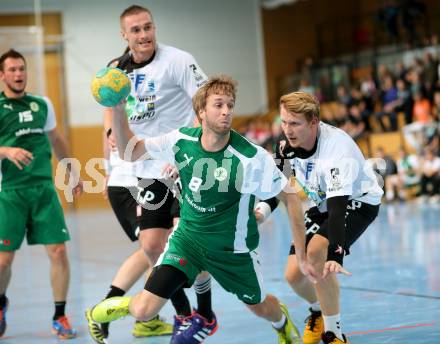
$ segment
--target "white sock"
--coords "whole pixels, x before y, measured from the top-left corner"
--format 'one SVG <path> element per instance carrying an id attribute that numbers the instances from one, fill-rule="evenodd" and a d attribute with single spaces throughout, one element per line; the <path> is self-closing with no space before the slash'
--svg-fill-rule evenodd
<path id="1" fill-rule="evenodd" d="M 340 314 L 335 314 L 337 315 L 327 316 L 323 315 L 324 324 L 325 332 L 329 331 L 333 332 L 336 336 L 337 337 L 342 340 L 342 334 L 340 318 Z"/>
<path id="2" fill-rule="evenodd" d="M 277 322 L 272 322 L 273 327 L 276 329 L 281 329 L 284 325 L 287 319 L 286 318 L 285 314 L 283 312 L 281 320 Z"/>
<path id="3" fill-rule="evenodd" d="M 317 302 L 313 303 L 310 304 L 310 306 L 311 310 L 317 312 L 317 311 L 321 311 L 320 304 L 318 300 Z"/>

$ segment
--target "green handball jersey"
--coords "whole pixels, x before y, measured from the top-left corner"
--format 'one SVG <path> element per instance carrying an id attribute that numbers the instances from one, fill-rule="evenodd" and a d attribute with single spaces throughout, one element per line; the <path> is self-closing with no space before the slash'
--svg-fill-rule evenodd
<path id="1" fill-rule="evenodd" d="M 255 197 L 264 200 L 275 196 L 280 193 L 288 181 L 277 168 L 273 159 L 264 149 L 251 143 L 235 131 L 231 131 L 230 140 L 224 149 L 216 152 L 209 152 L 204 150 L 200 141 L 202 128 L 182 128 L 159 137 L 145 140 L 145 146 L 148 153 L 153 159 L 167 160 L 178 168 L 182 187 L 181 200 L 181 217 L 178 228 L 173 235 L 181 237 L 185 242 L 193 243 L 210 252 L 218 252 L 245 253 L 253 251 L 258 245 L 259 235 L 254 210 Z"/>
<path id="2" fill-rule="evenodd" d="M 8 190 L 28 187 L 52 182 L 51 151 L 51 147 L 46 132 L 53 130 L 56 126 L 56 121 L 52 104 L 48 98 L 38 96 L 30 94 L 25 94 L 22 98 L 16 99 L 7 98 L 2 92 L 0 95 L 0 146 L 17 147 L 25 149 L 32 153 L 34 158 L 28 166 L 24 166 L 20 171 L 13 163 L 6 159 L 0 160 L 0 190 Z"/>

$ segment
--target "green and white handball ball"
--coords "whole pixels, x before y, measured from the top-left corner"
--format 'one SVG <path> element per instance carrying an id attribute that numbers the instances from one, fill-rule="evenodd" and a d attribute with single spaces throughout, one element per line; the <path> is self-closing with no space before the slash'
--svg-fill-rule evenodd
<path id="1" fill-rule="evenodd" d="M 107 107 L 114 107 L 130 94 L 131 86 L 130 78 L 120 69 L 113 67 L 107 67 L 98 71 L 95 75 L 91 83 L 92 94 L 95 100 L 100 104 Z"/>

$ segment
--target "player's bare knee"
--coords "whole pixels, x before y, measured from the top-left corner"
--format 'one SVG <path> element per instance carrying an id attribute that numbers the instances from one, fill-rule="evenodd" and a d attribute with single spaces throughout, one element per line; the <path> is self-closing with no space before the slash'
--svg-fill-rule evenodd
<path id="1" fill-rule="evenodd" d="M 327 256 L 327 251 L 321 248 L 315 247 L 313 248 L 308 248 L 307 253 L 307 258 L 310 264 L 312 264 L 315 269 L 321 266 L 325 263 Z"/>
<path id="2" fill-rule="evenodd" d="M 12 262 L 12 258 L 11 258 L 1 255 L 0 258 L 0 274 L 4 273 L 6 271 L 11 268 Z"/>
<path id="3" fill-rule="evenodd" d="M 51 245 L 49 249 L 48 250 L 48 254 L 50 259 L 53 263 L 64 264 L 68 264 L 68 260 L 66 246 L 63 244 L 59 244 L 55 245 Z"/>
<path id="4" fill-rule="evenodd" d="M 157 258 L 163 251 L 164 247 L 162 243 L 160 242 L 153 242 L 149 241 L 151 242 L 143 242 L 142 244 L 142 248 L 144 252 L 150 259 Z"/>
<path id="5" fill-rule="evenodd" d="M 132 302 L 130 305 L 130 312 L 133 317 L 140 321 L 146 321 L 150 319 L 152 317 L 150 313 L 150 310 L 147 304 L 140 302 Z"/>

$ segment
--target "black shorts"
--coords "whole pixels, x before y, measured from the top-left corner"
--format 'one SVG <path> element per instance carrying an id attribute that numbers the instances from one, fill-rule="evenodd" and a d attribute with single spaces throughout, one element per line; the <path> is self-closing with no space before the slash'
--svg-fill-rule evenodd
<path id="1" fill-rule="evenodd" d="M 171 209 L 174 199 L 172 193 L 165 184 L 158 180 L 151 179 L 149 180 L 141 180 L 138 187 L 122 187 L 112 186 L 108 187 L 108 197 L 113 210 L 120 224 L 130 240 L 135 241 L 138 239 L 139 231 L 154 228 L 161 228 L 168 229 L 172 227 L 172 220 Z"/>
<path id="2" fill-rule="evenodd" d="M 377 216 L 379 211 L 379 205 L 372 205 L 354 200 L 348 200 L 345 222 L 345 227 L 346 231 L 345 236 L 345 255 L 349 254 L 351 245 L 358 239 Z M 328 239 L 328 212 L 320 213 L 317 207 L 312 207 L 304 213 L 304 218 L 306 229 L 306 248 L 311 239 L 315 234 L 319 234 Z M 295 254 L 295 249 L 292 244 L 289 254 Z"/>

